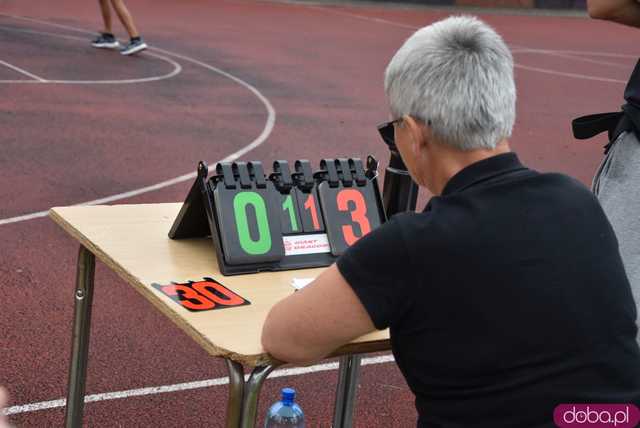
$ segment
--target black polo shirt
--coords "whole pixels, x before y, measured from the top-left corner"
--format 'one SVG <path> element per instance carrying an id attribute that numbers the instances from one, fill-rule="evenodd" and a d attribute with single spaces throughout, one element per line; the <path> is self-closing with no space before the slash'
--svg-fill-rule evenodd
<path id="1" fill-rule="evenodd" d="M 338 268 L 358 296 L 378 329 L 390 327 L 392 347 L 396 361 L 415 395 L 420 427 L 553 427 L 553 410 L 560 403 L 640 403 L 640 350 L 636 342 L 635 305 L 618 251 L 616 236 L 597 201 L 586 187 L 566 175 L 535 172 L 523 166 L 514 153 L 507 153 L 477 162 L 462 170 L 448 182 L 441 196 L 433 197 L 422 213 L 400 214 L 353 245 L 337 262 Z"/>

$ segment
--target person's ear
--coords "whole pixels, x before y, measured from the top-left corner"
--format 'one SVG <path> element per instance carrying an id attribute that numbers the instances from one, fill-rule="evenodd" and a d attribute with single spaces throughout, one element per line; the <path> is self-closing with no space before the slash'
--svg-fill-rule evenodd
<path id="1" fill-rule="evenodd" d="M 404 115 L 403 118 L 403 123 L 406 127 L 411 139 L 414 151 L 416 154 L 427 145 L 428 140 L 427 136 L 430 130 L 426 129 L 423 123 L 408 115 Z"/>

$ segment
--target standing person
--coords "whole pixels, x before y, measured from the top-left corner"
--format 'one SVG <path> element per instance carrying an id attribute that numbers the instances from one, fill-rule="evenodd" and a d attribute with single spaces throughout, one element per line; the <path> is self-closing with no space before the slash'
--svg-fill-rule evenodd
<path id="1" fill-rule="evenodd" d="M 573 178 L 558 173 L 542 173 L 526 168 L 510 150 L 509 140 L 515 119 L 516 94 L 512 55 L 502 38 L 490 27 L 474 17 L 451 17 L 416 31 L 395 54 L 385 72 L 385 88 L 392 119 L 380 128 L 386 142 L 396 146 L 413 180 L 434 194 L 422 213 L 400 213 L 353 244 L 343 255 L 308 286 L 277 303 L 268 314 L 262 332 L 263 348 L 274 357 L 285 362 L 303 363 L 319 359 L 356 338 L 377 329 L 390 328 L 391 346 L 397 363 L 415 397 L 419 427 L 487 427 L 554 428 L 554 408 L 563 403 L 626 403 L 627 407 L 640 404 L 640 349 L 636 341 L 636 310 L 612 228 L 593 193 Z"/>
<path id="2" fill-rule="evenodd" d="M 619 241 L 620 251 L 636 302 L 640 312 L 640 141 L 640 62 L 639 60 L 624 92 L 624 97 L 627 103 L 624 108 L 624 114 L 619 117 L 627 122 L 612 121 L 609 134 L 612 139 L 609 144 L 604 158 L 594 178 L 593 189 L 610 221 Z M 636 0 L 588 0 L 588 10 L 591 17 L 640 28 L 640 2 Z M 640 43 L 640 33 L 637 39 Z M 637 341 L 640 343 L 640 334 Z"/>
<path id="3" fill-rule="evenodd" d="M 128 33 L 131 41 L 123 48 L 119 51 L 123 55 L 130 55 L 141 51 L 147 48 L 147 44 L 143 40 L 135 26 L 133 19 L 126 6 L 123 0 L 99 0 L 102 15 L 104 24 L 104 28 L 100 35 L 91 44 L 97 48 L 117 48 L 121 45 L 115 37 L 112 30 L 111 7 L 114 9 L 120 21 Z"/>

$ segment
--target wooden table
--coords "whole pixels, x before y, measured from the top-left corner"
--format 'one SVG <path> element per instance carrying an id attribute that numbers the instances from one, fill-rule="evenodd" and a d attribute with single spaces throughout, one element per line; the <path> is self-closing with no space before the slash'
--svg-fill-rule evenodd
<path id="1" fill-rule="evenodd" d="M 232 276 L 222 276 L 219 272 L 216 256 L 211 239 L 169 240 L 167 234 L 180 208 L 180 203 L 161 204 L 57 207 L 50 210 L 50 217 L 81 244 L 77 264 L 76 288 L 74 294 L 74 325 L 66 413 L 66 427 L 81 427 L 83 410 L 95 266 L 95 256 L 131 285 L 205 349 L 212 356 L 225 358 L 229 372 L 229 398 L 227 410 L 227 427 L 254 427 L 259 394 L 262 384 L 270 372 L 280 364 L 263 351 L 260 339 L 263 323 L 268 312 L 275 303 L 293 292 L 291 281 L 293 277 L 316 277 L 323 269 L 311 269 Z M 204 277 L 211 277 L 250 301 L 250 305 L 203 312 L 190 312 L 153 287 L 151 283 L 168 284 L 174 282 L 199 281 Z M 339 381 L 334 412 L 334 427 L 350 427 L 359 360 L 354 354 L 390 349 L 388 331 L 379 331 L 364 336 L 337 350 L 332 356 L 341 356 Z M 252 373 L 245 382 L 243 366 L 252 367 Z"/>

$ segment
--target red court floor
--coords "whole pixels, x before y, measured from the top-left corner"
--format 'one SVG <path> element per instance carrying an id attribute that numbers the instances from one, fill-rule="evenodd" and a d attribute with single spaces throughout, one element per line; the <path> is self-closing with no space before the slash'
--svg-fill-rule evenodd
<path id="1" fill-rule="evenodd" d="M 76 244 L 43 215 L 50 207 L 88 202 L 119 203 L 182 201 L 191 183 L 188 176 L 201 158 L 211 163 L 230 156 L 247 160 L 310 159 L 317 163 L 323 157 L 375 155 L 386 163 L 385 151 L 374 126 L 388 117 L 382 86 L 383 71 L 392 54 L 415 29 L 448 15 L 451 11 L 399 6 L 320 6 L 262 1 L 132 0 L 127 2 L 147 42 L 155 48 L 133 59 L 89 47 L 90 33 L 100 27 L 96 1 L 32 2 L 0 0 L 0 313 L 0 382 L 11 390 L 10 421 L 20 427 L 62 426 L 64 410 L 60 401 L 65 396 L 69 354 Z M 570 134 L 570 120 L 578 115 L 618 109 L 626 80 L 638 55 L 637 34 L 626 28 L 582 18 L 530 16 L 486 13 L 481 16 L 501 32 L 514 51 L 519 98 L 518 119 L 511 145 L 532 168 L 566 172 L 588 184 L 601 156 L 603 141 L 576 142 Z M 85 408 L 86 426 L 173 427 L 223 426 L 226 386 L 197 387 L 186 383 L 227 376 L 222 361 L 212 360 L 191 340 L 112 273 L 98 263 L 96 279 L 87 393 L 98 394 Z M 415 425 L 413 398 L 395 365 L 387 359 L 369 360 L 362 372 L 354 420 L 357 427 L 405 427 Z M 311 427 L 330 427 L 337 372 L 327 365 L 303 375 L 279 377 L 267 382 L 260 405 L 260 416 L 282 386 L 295 386 Z M 165 394 L 143 388 L 171 386 Z M 124 390 L 121 399 L 104 394 Z"/>

